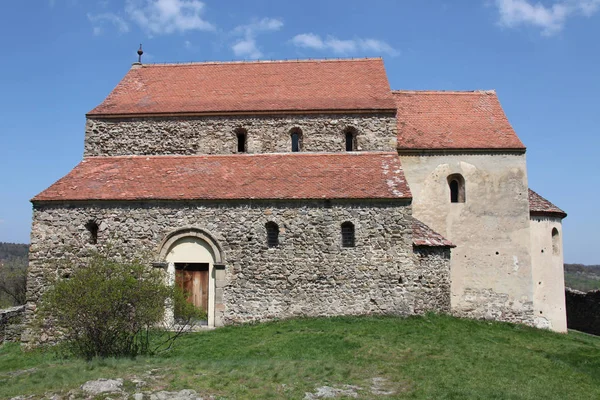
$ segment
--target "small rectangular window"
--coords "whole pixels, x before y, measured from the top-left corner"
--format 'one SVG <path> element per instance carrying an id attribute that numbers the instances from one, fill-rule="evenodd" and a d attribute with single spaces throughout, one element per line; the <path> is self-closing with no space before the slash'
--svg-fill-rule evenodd
<path id="1" fill-rule="evenodd" d="M 342 242 L 342 247 L 355 247 L 355 232 L 354 225 L 350 222 L 346 222 L 341 225 Z"/>

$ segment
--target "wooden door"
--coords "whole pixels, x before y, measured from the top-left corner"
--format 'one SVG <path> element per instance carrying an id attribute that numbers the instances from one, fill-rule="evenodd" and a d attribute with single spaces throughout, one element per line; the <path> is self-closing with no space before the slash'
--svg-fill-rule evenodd
<path id="1" fill-rule="evenodd" d="M 176 263 L 176 284 L 184 290 L 188 295 L 187 301 L 202 309 L 206 312 L 208 311 L 208 294 L 209 272 L 209 264 L 199 263 Z"/>

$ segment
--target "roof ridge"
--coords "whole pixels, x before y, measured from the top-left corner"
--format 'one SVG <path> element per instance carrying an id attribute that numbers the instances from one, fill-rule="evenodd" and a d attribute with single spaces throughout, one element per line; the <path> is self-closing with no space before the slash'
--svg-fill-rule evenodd
<path id="1" fill-rule="evenodd" d="M 478 89 L 476 90 L 462 90 L 464 91 L 456 90 L 392 90 L 392 94 L 455 94 L 459 95 L 480 94 L 496 94 L 495 89 L 484 90 L 482 89 Z"/>
<path id="2" fill-rule="evenodd" d="M 347 58 L 336 58 L 310 59 L 294 59 L 272 60 L 242 60 L 220 61 L 176 62 L 154 63 L 145 63 L 140 66 L 145 67 L 179 66 L 192 66 L 196 65 L 200 66 L 207 65 L 220 65 L 224 64 L 228 65 L 235 64 L 256 64 L 279 63 L 300 63 L 333 62 L 369 61 L 380 60 L 384 59 L 381 57 L 373 57 L 355 58 L 349 57 Z M 139 67 L 138 63 L 137 67 Z"/>

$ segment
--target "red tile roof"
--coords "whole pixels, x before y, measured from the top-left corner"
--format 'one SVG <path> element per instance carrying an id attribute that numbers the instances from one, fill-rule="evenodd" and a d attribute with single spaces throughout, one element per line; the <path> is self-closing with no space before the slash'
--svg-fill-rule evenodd
<path id="1" fill-rule="evenodd" d="M 552 216 L 560 218 L 564 218 L 568 215 L 565 212 L 537 193 L 531 189 L 529 189 L 529 199 L 530 215 L 534 216 L 538 215 L 545 216 Z"/>
<path id="2" fill-rule="evenodd" d="M 32 201 L 93 200 L 135 200 L 250 199 L 410 199 L 411 195 L 397 153 L 300 153 L 241 155 L 91 157 L 84 159 L 67 175 L 33 198 Z"/>
<path id="3" fill-rule="evenodd" d="M 416 246 L 443 247 L 456 247 L 456 246 L 439 234 L 434 231 L 429 227 L 422 222 L 413 217 L 412 232 L 413 230 L 413 244 Z"/>
<path id="4" fill-rule="evenodd" d="M 455 92 L 435 91 L 393 91 L 397 106 L 398 148 L 408 150 L 435 149 L 525 149 L 509 122 L 494 91 Z"/>
<path id="5" fill-rule="evenodd" d="M 89 116 L 108 115 L 193 113 L 263 112 L 336 110 L 396 110 L 382 58 L 351 60 L 313 60 L 246 62 L 220 62 L 134 66 L 101 104 L 89 112 Z"/>

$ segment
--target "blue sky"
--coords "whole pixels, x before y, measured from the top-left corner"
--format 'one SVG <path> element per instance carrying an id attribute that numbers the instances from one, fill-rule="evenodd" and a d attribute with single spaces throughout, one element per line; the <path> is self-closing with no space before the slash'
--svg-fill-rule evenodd
<path id="1" fill-rule="evenodd" d="M 600 264 L 596 235 L 600 222 L 597 204 L 600 193 L 598 158 L 600 123 L 600 0 L 499 0 L 307 1 L 89 0 L 34 0 L 3 2 L 0 18 L 0 169 L 0 241 L 28 243 L 32 212 L 29 199 L 68 172 L 83 156 L 85 113 L 101 102 L 136 60 L 139 43 L 144 43 L 144 62 L 383 56 L 392 89 L 496 90 L 511 123 L 527 148 L 529 186 L 570 214 L 564 222 L 565 261 Z"/>

